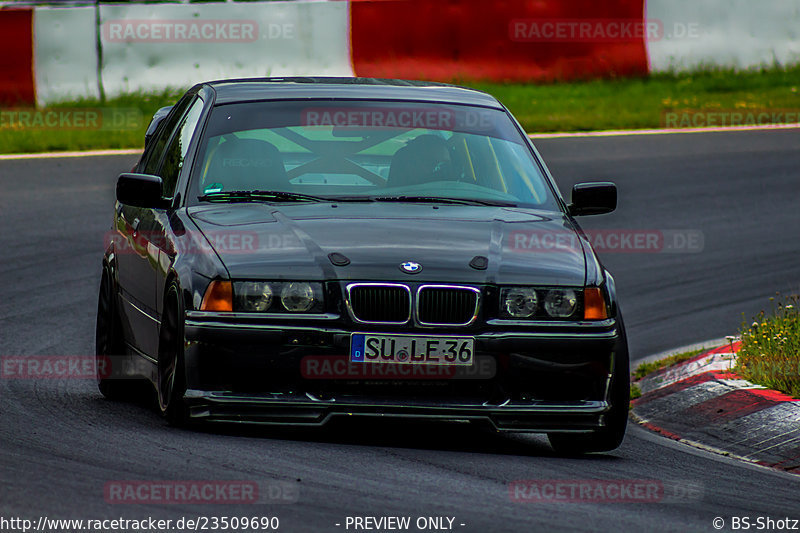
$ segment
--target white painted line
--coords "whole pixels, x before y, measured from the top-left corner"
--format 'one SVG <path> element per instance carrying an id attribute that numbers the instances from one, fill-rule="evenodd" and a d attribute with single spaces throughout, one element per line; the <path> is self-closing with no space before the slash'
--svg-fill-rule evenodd
<path id="1" fill-rule="evenodd" d="M 785 440 L 783 440 L 769 446 L 762 448 L 758 449 L 747 456 L 747 457 L 751 457 L 757 454 L 763 453 L 778 447 L 783 447 L 796 442 L 800 443 L 800 436 Z M 762 442 L 767 442 L 778 438 L 785 437 L 793 433 L 800 431 L 800 429 L 793 429 L 779 435 L 774 436 Z"/>
<path id="2" fill-rule="evenodd" d="M 746 428 L 745 438 L 734 441 L 734 444 L 757 450 L 771 449 L 776 446 L 799 438 L 785 439 L 786 436 L 796 433 L 800 434 L 800 402 L 786 401 L 754 412 L 742 417 L 737 420 L 737 425 L 742 428 Z M 778 440 L 777 445 L 773 442 Z"/>
<path id="3" fill-rule="evenodd" d="M 142 153 L 142 149 L 109 149 L 107 150 L 73 151 L 55 152 L 40 153 L 20 154 L 4 154 L 0 155 L 0 160 L 40 159 L 51 158 L 62 158 L 79 157 L 102 156 L 131 155 L 137 155 Z"/>
<path id="4" fill-rule="evenodd" d="M 800 128 L 800 124 L 781 124 L 757 126 L 738 126 L 716 127 L 692 128 L 670 128 L 656 129 L 622 130 L 591 131 L 583 132 L 539 133 L 532 133 L 528 134 L 531 139 L 568 138 L 593 137 L 624 136 L 660 135 L 669 134 L 692 133 L 708 133 L 731 132 L 754 131 L 796 129 Z"/>
<path id="5" fill-rule="evenodd" d="M 657 428 L 669 431 L 668 428 L 632 410 L 629 416 L 636 425 L 630 427 L 636 432 L 638 437 L 659 445 L 674 448 L 685 444 L 697 451 L 689 452 L 697 455 L 701 451 L 716 454 L 709 457 L 721 462 L 735 461 L 741 466 L 748 468 L 758 469 L 759 471 L 781 476 L 787 479 L 797 480 L 798 475 L 770 466 L 757 463 L 758 459 L 749 455 L 745 456 L 728 451 L 721 448 L 682 437 L 676 440 L 672 439 L 648 429 L 644 424 L 650 424 Z M 750 427 L 749 432 L 758 433 L 763 429 L 759 427 Z M 728 442 L 723 443 L 724 446 L 740 444 L 742 441 L 732 443 Z"/>
<path id="6" fill-rule="evenodd" d="M 751 459 L 723 450 L 688 439 L 682 438 L 678 440 L 671 439 L 647 429 L 641 424 L 653 422 L 637 416 L 631 412 L 631 417 L 636 424 L 629 427 L 631 433 L 635 432 L 637 437 L 657 445 L 675 449 L 681 449 L 685 452 L 729 465 L 732 465 L 780 477 L 797 482 L 798 475 L 760 464 Z"/>
<path id="7" fill-rule="evenodd" d="M 740 456 L 736 455 L 730 452 L 714 446 L 708 445 L 695 441 L 688 439 L 682 438 L 677 441 L 679 442 L 706 451 L 724 456 L 735 458 L 741 460 L 752 461 Z"/>

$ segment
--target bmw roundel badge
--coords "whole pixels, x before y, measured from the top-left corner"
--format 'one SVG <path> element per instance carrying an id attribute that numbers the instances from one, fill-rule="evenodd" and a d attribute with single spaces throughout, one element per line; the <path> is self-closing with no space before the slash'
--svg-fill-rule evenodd
<path id="1" fill-rule="evenodd" d="M 422 265 L 418 263 L 411 261 L 407 261 L 398 265 L 402 271 L 411 274 L 416 274 L 422 271 Z"/>

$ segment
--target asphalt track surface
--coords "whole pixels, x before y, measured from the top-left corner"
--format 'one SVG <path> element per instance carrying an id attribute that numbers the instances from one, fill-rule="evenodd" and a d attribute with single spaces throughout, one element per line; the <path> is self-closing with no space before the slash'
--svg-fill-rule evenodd
<path id="1" fill-rule="evenodd" d="M 279 516 L 281 531 L 345 531 L 346 516 L 411 516 L 454 516 L 454 531 L 714 531 L 712 519 L 722 516 L 729 531 L 732 516 L 800 519 L 800 477 L 782 474 L 679 444 L 630 425 L 624 445 L 612 453 L 579 458 L 556 457 L 541 436 L 499 436 L 457 427 L 347 423 L 327 431 L 281 432 L 241 429 L 196 431 L 170 429 L 148 406 L 104 401 L 90 380 L 2 380 L 0 387 L 0 517 L 94 519 L 199 516 Z M 768 296 L 798 288 L 800 160 L 800 130 L 538 140 L 537 144 L 565 192 L 579 179 L 614 179 L 620 188 L 619 210 L 612 215 L 585 218 L 585 228 L 700 230 L 705 245 L 700 253 L 601 253 L 618 282 L 634 360 L 658 351 L 732 333 L 743 320 L 769 304 Z M 114 178 L 134 164 L 135 156 L 0 161 L 0 355 L 80 355 L 93 353 L 94 320 L 103 236 L 111 223 Z M 300 490 L 295 504 L 211 505 L 108 504 L 103 497 L 106 482 L 118 480 L 233 480 L 255 480 L 262 489 L 276 482 L 289 482 Z M 659 480 L 703 487 L 699 496 L 679 503 L 518 503 L 510 500 L 508 482 L 524 480 Z"/>

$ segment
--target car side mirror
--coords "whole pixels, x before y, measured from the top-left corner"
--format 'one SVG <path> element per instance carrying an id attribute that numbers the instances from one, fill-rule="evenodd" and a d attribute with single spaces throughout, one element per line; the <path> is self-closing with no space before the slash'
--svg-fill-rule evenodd
<path id="1" fill-rule="evenodd" d="M 157 176 L 145 174 L 129 173 L 123 173 L 118 178 L 116 188 L 116 197 L 119 202 L 123 204 L 137 207 L 150 208 L 162 208 L 167 206 L 168 202 L 162 198 L 162 179 Z"/>
<path id="2" fill-rule="evenodd" d="M 615 184 L 610 182 L 586 182 L 573 185 L 571 198 L 572 202 L 569 206 L 569 210 L 570 214 L 576 216 L 602 214 L 609 213 L 615 210 L 617 205 L 617 189 Z"/>
<path id="3" fill-rule="evenodd" d="M 172 108 L 172 106 L 166 106 L 159 109 L 155 112 L 147 129 L 145 135 L 145 147 L 149 143 L 159 125 L 167 116 Z"/>

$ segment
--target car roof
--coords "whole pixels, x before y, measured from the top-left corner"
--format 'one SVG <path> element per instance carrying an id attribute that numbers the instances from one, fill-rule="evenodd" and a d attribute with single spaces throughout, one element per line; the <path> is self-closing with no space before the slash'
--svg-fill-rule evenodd
<path id="1" fill-rule="evenodd" d="M 476 90 L 443 83 L 389 79 L 341 77 L 288 77 L 284 78 L 256 78 L 220 80 L 203 83 L 213 88 L 216 93 L 216 105 L 240 102 L 297 99 L 352 99 L 414 101 L 476 105 L 502 109 L 502 105 L 492 95 Z"/>

